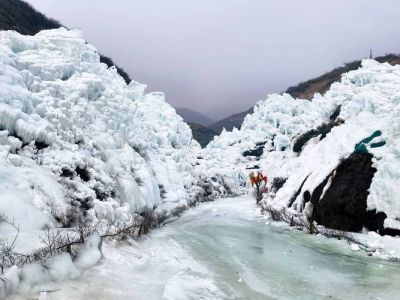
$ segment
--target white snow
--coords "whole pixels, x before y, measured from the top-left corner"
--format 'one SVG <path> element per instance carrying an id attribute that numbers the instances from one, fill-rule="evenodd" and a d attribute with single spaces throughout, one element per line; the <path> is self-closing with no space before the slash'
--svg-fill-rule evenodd
<path id="1" fill-rule="evenodd" d="M 130 214 L 163 205 L 169 208 L 185 204 L 189 197 L 194 180 L 192 172 L 198 145 L 192 138 L 190 129 L 165 101 L 162 93 L 144 93 L 145 86 L 136 82 L 127 86 L 113 67 L 109 69 L 99 61 L 99 56 L 95 48 L 84 41 L 79 32 L 59 29 L 41 32 L 35 36 L 23 36 L 15 32 L 0 32 L 0 113 L 1 183 L 8 194 L 2 197 L 0 211 L 14 218 L 16 223 L 32 228 L 40 229 L 44 222 L 52 222 L 51 209 L 61 213 L 73 204 L 88 200 L 99 217 L 118 212 L 119 207 L 126 207 L 125 213 Z M 80 178 L 78 170 L 83 170 L 89 178 Z M 165 190 L 165 198 L 161 200 L 159 186 Z M 43 145 L 44 149 L 36 150 L 35 144 Z"/>
<path id="2" fill-rule="evenodd" d="M 179 207 L 187 207 L 198 190 L 193 170 L 200 147 L 193 139 L 190 128 L 165 100 L 162 93 L 145 93 L 146 86 L 133 81 L 128 86 L 115 70 L 100 62 L 98 51 L 91 45 L 86 43 L 79 31 L 60 29 L 43 31 L 34 36 L 24 36 L 12 31 L 0 31 L 0 186 L 2 193 L 0 200 L 0 213 L 20 228 L 20 234 L 16 246 L 17 251 L 28 252 L 41 246 L 39 237 L 43 228 L 67 226 L 72 212 L 77 209 L 98 220 L 118 218 L 128 223 L 135 215 L 147 210 L 167 214 Z M 48 280 L 70 278 L 80 273 L 79 269 L 85 269 L 96 264 L 102 256 L 98 250 L 90 252 L 83 249 L 83 253 L 75 263 L 65 255 L 52 260 L 57 275 L 40 271 L 41 266 L 32 265 L 26 268 L 21 275 L 32 279 L 24 280 L 32 285 Z M 6 223 L 0 223 L 0 233 L 4 239 L 13 240 L 16 230 Z M 65 265 L 65 273 L 60 272 Z"/>
<path id="3" fill-rule="evenodd" d="M 100 260 L 102 256 L 101 251 L 100 253 L 101 243 L 102 242 L 100 236 L 99 236 L 95 234 L 91 236 L 85 241 L 85 243 L 79 250 L 78 256 L 76 260 L 74 262 L 75 265 L 78 269 L 83 270 L 88 269 L 96 265 Z"/>
<path id="4" fill-rule="evenodd" d="M 3 276 L 0 276 L 0 298 L 4 298 L 8 295 L 15 293 L 17 291 L 19 282 L 19 272 L 18 267 L 14 266 L 7 270 Z"/>
<path id="5" fill-rule="evenodd" d="M 0 235 L 7 240 L 12 240 L 16 232 L 10 221 L 21 229 L 16 248 L 19 252 L 28 252 L 40 247 L 40 234 L 43 228 L 67 227 L 73 211 L 77 209 L 98 220 L 116 218 L 128 223 L 138 214 L 148 210 L 167 215 L 177 209 L 191 205 L 205 190 L 201 191 L 202 184 L 208 185 L 208 193 L 215 196 L 230 190 L 236 193 L 246 193 L 248 188 L 248 172 L 258 167 L 272 179 L 277 177 L 288 178 L 278 193 L 269 195 L 268 201 L 276 208 L 285 207 L 304 181 L 303 191 L 315 189 L 337 166 L 341 160 L 353 152 L 356 144 L 378 130 L 383 134 L 365 146 L 374 157 L 373 163 L 376 169 L 367 200 L 368 208 L 386 213 L 385 227 L 400 229 L 400 186 L 398 182 L 400 176 L 400 67 L 364 59 L 360 69 L 343 75 L 342 82 L 334 84 L 324 96 L 318 94 L 311 100 L 295 99 L 288 95 L 272 95 L 257 104 L 253 113 L 247 116 L 240 130 L 223 131 L 203 151 L 192 137 L 191 131 L 159 92 L 145 93 L 145 85 L 135 82 L 127 85 L 114 68 L 101 63 L 96 49 L 84 41 L 80 32 L 62 29 L 43 31 L 34 36 L 24 36 L 12 31 L 0 32 L 0 190 L 0 214 L 9 221 L 0 223 Z M 125 262 L 128 267 L 126 281 L 120 283 L 121 290 L 107 292 L 114 296 L 133 282 L 130 272 L 165 264 L 165 270 L 153 269 L 142 276 L 155 276 L 156 288 L 141 295 L 160 295 L 166 299 L 185 299 L 199 296 L 221 298 L 226 296 L 211 270 L 195 260 L 179 245 L 167 236 L 162 245 L 143 244 L 147 251 L 126 250 L 130 255 L 138 255 L 130 265 L 120 250 L 106 244 L 106 254 L 116 261 L 107 262 L 106 274 L 116 277 L 122 270 L 111 270 Z M 1 278 L 0 297 L 17 292 L 28 295 L 39 286 L 77 278 L 98 264 L 102 257 L 100 236 L 92 235 L 80 249 L 75 260 L 65 253 L 51 257 L 45 265 L 37 263 L 28 264 L 21 270 L 12 266 Z M 264 284 L 273 278 L 275 273 L 268 273 L 271 278 L 261 278 L 257 272 L 239 260 L 229 259 L 239 273 L 227 274 L 224 266 L 215 265 L 236 284 L 250 289 L 249 295 L 271 295 L 271 289 Z M 373 256 L 400 257 L 399 239 L 370 232 L 355 235 Z M 223 219 L 232 217 L 228 207 L 235 205 L 234 201 L 202 212 L 213 218 L 214 227 L 199 226 L 199 233 L 189 232 L 195 237 L 208 236 L 207 254 L 216 251 L 212 238 L 215 228 L 223 229 Z M 322 139 L 318 136 L 309 140 L 300 153 L 294 153 L 293 146 L 297 137 L 327 122 L 340 105 L 337 125 Z M 307 264 L 306 260 L 300 262 L 302 270 L 310 269 L 311 274 L 307 279 L 322 283 L 322 277 L 314 275 L 318 256 Z M 302 208 L 300 195 L 289 209 L 291 213 L 308 215 L 310 208 Z M 239 217 L 248 220 L 249 215 L 254 216 L 254 211 L 247 204 L 241 208 Z M 263 153 L 259 158 L 242 155 L 246 151 L 264 147 Z M 238 251 L 234 240 L 229 236 L 226 251 Z M 273 253 L 288 256 L 288 252 L 275 249 L 271 245 Z M 359 245 L 349 246 L 356 254 L 361 253 Z M 370 144 L 385 141 L 384 146 L 373 148 Z M 334 280 L 335 272 L 331 270 L 325 273 Z M 40 298 L 50 298 L 50 293 L 42 292 Z M 192 250 L 202 247 L 185 245 Z M 249 251 L 258 251 L 257 245 Z M 175 250 L 176 256 L 169 255 Z"/>
<path id="6" fill-rule="evenodd" d="M 127 243 L 104 243 L 103 250 L 104 258 L 98 265 L 88 270 L 79 278 L 60 282 L 51 282 L 36 286 L 26 297 L 37 297 L 40 291 L 55 291 L 46 293 L 49 300 L 76 299 L 147 299 L 311 299 L 375 299 L 379 297 L 383 299 L 397 299 L 400 276 L 397 263 L 383 260 L 376 257 L 367 257 L 365 251 L 352 251 L 346 242 L 319 236 L 309 235 L 286 227 L 270 226 L 258 221 L 260 215 L 253 198 L 249 196 L 220 199 L 214 202 L 204 203 L 184 213 L 180 219 L 163 227 L 140 240 Z M 15 295 L 14 300 L 27 299 Z"/>
<path id="7" fill-rule="evenodd" d="M 70 254 L 64 253 L 52 256 L 48 261 L 31 263 L 24 266 L 17 281 L 18 292 L 22 295 L 29 295 L 36 286 L 45 284 L 49 282 L 59 282 L 77 278 L 81 276 L 84 271 L 98 264 L 101 258 L 100 248 L 101 242 L 101 238 L 97 235 L 91 235 L 85 242 L 79 250 L 76 259 L 72 260 Z"/>
<path id="8" fill-rule="evenodd" d="M 368 151 L 374 155 L 373 165 L 377 170 L 373 179 L 367 201 L 368 209 L 375 209 L 386 214 L 385 226 L 400 229 L 400 201 L 397 196 L 400 192 L 400 187 L 397 183 L 400 178 L 400 154 L 399 150 L 400 142 L 400 65 L 392 66 L 386 63 L 381 64 L 373 60 L 364 60 L 360 69 L 343 75 L 341 82 L 333 84 L 328 92 L 323 96 L 316 94 L 311 101 L 293 98 L 289 95 L 272 95 L 257 104 L 253 114 L 247 116 L 240 130 L 235 129 L 231 132 L 224 132 L 210 143 L 204 151 L 199 169 L 211 176 L 218 174 L 225 176 L 232 189 L 241 192 L 248 181 L 248 172 L 257 165 L 271 180 L 276 177 L 288 178 L 284 186 L 277 192 L 276 196 L 267 201 L 277 208 L 287 207 L 289 201 L 306 178 L 302 191 L 291 207 L 294 213 L 302 212 L 302 195 L 305 190 L 311 191 L 323 181 L 337 166 L 341 159 L 348 157 L 354 150 L 356 144 L 379 130 L 382 134 L 367 145 Z M 338 124 L 321 141 L 319 136 L 308 141 L 299 155 L 293 152 L 293 147 L 296 137 L 326 122 L 339 106 L 341 107 Z M 261 158 L 243 156 L 244 151 L 255 149 L 261 144 L 266 144 Z M 385 145 L 372 149 L 369 144 L 385 141 Z"/>

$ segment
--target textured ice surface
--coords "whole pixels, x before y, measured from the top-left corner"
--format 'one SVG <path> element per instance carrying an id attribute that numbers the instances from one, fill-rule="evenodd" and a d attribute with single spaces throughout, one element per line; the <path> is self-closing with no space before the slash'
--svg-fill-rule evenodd
<path id="1" fill-rule="evenodd" d="M 307 176 L 303 189 L 312 190 L 335 168 L 341 159 L 351 154 L 356 144 L 378 130 L 383 134 L 373 142 L 386 143 L 379 147 L 366 146 L 374 156 L 374 165 L 377 169 L 368 198 L 368 207 L 387 214 L 386 227 L 400 228 L 399 177 L 400 118 L 400 67 L 365 60 L 362 68 L 344 75 L 341 83 L 334 84 L 324 96 L 316 95 L 312 102 L 293 98 L 288 95 L 273 95 L 258 103 L 253 114 L 247 116 L 241 130 L 225 131 L 203 150 L 193 141 L 190 129 L 165 101 L 162 93 L 145 93 L 145 86 L 134 81 L 127 86 L 116 70 L 101 63 L 96 49 L 84 41 L 79 32 L 60 29 L 41 32 L 35 36 L 23 36 L 15 32 L 0 32 L 0 209 L 0 213 L 13 220 L 22 229 L 16 246 L 20 252 L 39 247 L 38 235 L 43 227 L 60 226 L 58 222 L 73 207 L 79 207 L 95 218 L 118 218 L 128 221 L 136 213 L 155 208 L 160 212 L 187 205 L 196 189 L 196 176 L 209 179 L 220 174 L 234 191 L 243 191 L 249 168 L 257 166 L 271 177 L 289 178 L 273 200 L 275 207 L 285 206 Z M 106 243 L 102 264 L 95 266 L 101 257 L 95 237 L 82 251 L 75 262 L 67 255 L 54 256 L 49 262 L 49 270 L 33 263 L 22 272 L 20 292 L 36 296 L 43 290 L 55 290 L 41 296 L 50 299 L 203 299 L 236 298 L 259 299 L 278 298 L 282 299 L 339 298 L 349 297 L 394 299 L 399 289 L 397 268 L 391 264 L 364 258 L 362 252 L 338 242 L 299 234 L 255 222 L 252 199 L 223 199 L 215 205 L 207 204 L 186 214 L 184 218 L 151 235 L 139 243 L 119 247 Z M 341 105 L 340 121 L 324 139 L 319 136 L 309 140 L 299 155 L 292 151 L 294 141 L 298 136 L 326 122 Z M 378 255 L 382 251 L 398 258 L 400 246 L 397 239 L 370 233 L 356 236 Z M 0 287 L 0 294 L 14 292 L 18 284 L 18 270 L 12 268 L 4 275 L 8 283 Z M 12 238 L 16 231 L 4 222 L 0 226 L 2 238 Z M 244 157 L 243 152 L 263 146 L 264 152 L 260 158 Z M 297 212 L 300 207 L 296 198 L 292 209 Z"/>
<path id="2" fill-rule="evenodd" d="M 145 86 L 136 82 L 127 85 L 114 68 L 108 69 L 106 65 L 101 63 L 96 49 L 84 41 L 79 32 L 59 29 L 39 32 L 36 36 L 24 36 L 10 31 L 0 32 L 0 184 L 3 191 L 0 203 L 0 212 L 11 218 L 24 230 L 40 230 L 43 225 L 54 225 L 53 216 L 63 216 L 70 207 L 85 206 L 94 217 L 101 218 L 118 216 L 127 220 L 135 213 L 154 208 L 169 210 L 186 203 L 190 198 L 191 188 L 194 182 L 193 171 L 198 144 L 193 141 L 190 129 L 165 101 L 162 93 L 145 93 Z M 163 191 L 163 198 L 159 197 L 161 187 Z M 8 229 L 0 228 L 2 233 Z"/>
<path id="3" fill-rule="evenodd" d="M 262 222 L 257 222 L 259 217 L 254 201 L 251 197 L 221 199 L 213 203 L 203 204 L 185 213 L 182 218 L 153 233 L 148 237 L 131 245 L 115 246 L 107 243 L 103 250 L 104 258 L 102 263 L 84 273 L 80 279 L 37 286 L 32 296 L 38 295 L 40 290 L 55 290 L 47 295 L 48 299 L 259 299 L 397 299 L 400 286 L 400 277 L 397 264 L 371 257 L 367 257 L 364 251 L 353 251 L 351 246 L 344 242 L 306 234 L 283 227 L 266 225 Z"/>
<path id="4" fill-rule="evenodd" d="M 323 181 L 337 166 L 342 158 L 348 157 L 355 150 L 355 145 L 378 130 L 382 132 L 381 136 L 374 139 L 367 147 L 368 151 L 374 155 L 373 164 L 377 171 L 373 179 L 367 203 L 369 209 L 376 209 L 387 214 L 385 226 L 400 229 L 400 202 L 399 198 L 400 186 L 397 182 L 400 178 L 400 66 L 392 66 L 386 63 L 382 64 L 372 60 L 364 60 L 360 69 L 343 75 L 341 82 L 333 84 L 330 90 L 323 96 L 316 94 L 311 101 L 293 98 L 289 95 L 272 95 L 257 104 L 253 114 L 247 116 L 240 130 L 235 129 L 231 132 L 224 132 L 210 143 L 204 151 L 199 169 L 210 174 L 223 174 L 232 188 L 240 191 L 240 186 L 246 184 L 249 170 L 245 169 L 257 166 L 271 178 L 278 177 L 289 178 L 271 203 L 278 207 L 286 206 L 308 175 L 302 191 L 311 191 Z M 335 127 L 322 140 L 320 135 L 309 140 L 299 155 L 293 152 L 293 146 L 297 137 L 328 122 L 340 105 L 341 109 Z M 264 145 L 263 155 L 259 158 L 243 156 L 244 151 L 255 149 L 260 145 Z M 301 210 L 302 192 L 292 205 L 296 213 Z M 381 147 L 373 147 L 381 142 L 385 142 Z"/>

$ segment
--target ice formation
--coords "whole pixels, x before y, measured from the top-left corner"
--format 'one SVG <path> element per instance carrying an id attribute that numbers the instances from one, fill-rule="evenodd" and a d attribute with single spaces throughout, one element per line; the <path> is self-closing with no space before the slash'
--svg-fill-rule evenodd
<path id="1" fill-rule="evenodd" d="M 277 208 L 288 207 L 295 213 L 303 212 L 302 203 L 304 190 L 313 191 L 337 167 L 341 160 L 348 157 L 360 146 L 373 155 L 373 166 L 377 169 L 371 184 L 367 201 L 368 209 L 386 213 L 385 227 L 400 229 L 400 204 L 398 196 L 400 188 L 397 182 L 400 177 L 399 165 L 400 161 L 400 66 L 392 66 L 386 63 L 381 64 L 373 60 L 364 60 L 360 69 L 343 75 L 341 82 L 333 84 L 330 90 L 323 96 L 316 94 L 311 101 L 293 98 L 289 95 L 272 95 L 257 104 L 254 113 L 246 117 L 241 130 L 235 129 L 231 132 L 224 132 L 210 143 L 204 151 L 204 157 L 199 168 L 213 176 L 215 174 L 223 174 L 233 189 L 240 192 L 246 184 L 249 171 L 259 169 L 267 173 L 271 181 L 275 178 L 282 178 L 286 180 L 282 188 L 268 202 Z M 300 188 L 301 193 L 293 200 L 293 206 L 288 203 Z M 360 142 L 371 136 L 366 145 Z M 303 144 L 299 143 L 300 138 L 306 136 Z M 303 213 L 307 214 L 307 206 Z"/>
<path id="2" fill-rule="evenodd" d="M 0 184 L 3 192 L 0 203 L 0 212 L 13 220 L 21 229 L 21 235 L 32 236 L 44 226 L 68 226 L 68 211 L 78 209 L 98 219 L 112 217 L 128 220 L 135 214 L 154 209 L 169 212 L 178 207 L 185 206 L 192 199 L 194 182 L 193 168 L 199 146 L 192 138 L 191 130 L 165 101 L 162 93 L 145 93 L 145 86 L 136 82 L 127 85 L 114 69 L 101 63 L 96 49 L 85 42 L 78 31 L 62 29 L 43 31 L 34 36 L 24 36 L 12 31 L 0 32 Z M 13 229 L 3 223 L 0 227 L 0 233 L 12 235 Z M 32 240 L 31 247 L 36 245 Z"/>
<path id="3" fill-rule="evenodd" d="M 79 32 L 58 29 L 41 32 L 35 36 L 24 36 L 12 31 L 0 32 L 0 186 L 2 193 L 0 204 L 0 217 L 11 220 L 21 228 L 16 248 L 22 252 L 40 248 L 39 234 L 43 228 L 71 226 L 73 213 L 78 211 L 98 220 L 115 218 L 128 222 L 136 215 L 150 210 L 165 216 L 190 205 L 199 198 L 229 191 L 240 193 L 246 191 L 249 170 L 264 170 L 270 179 L 281 178 L 283 186 L 268 197 L 268 202 L 276 208 L 288 207 L 293 214 L 309 214 L 308 204 L 304 205 L 303 192 L 315 190 L 338 166 L 342 160 L 356 151 L 365 151 L 373 155 L 373 165 L 376 169 L 367 200 L 368 209 L 386 213 L 385 227 L 400 229 L 399 177 L 400 139 L 400 67 L 368 60 L 363 61 L 362 68 L 348 73 L 323 96 L 317 94 L 311 101 L 293 98 L 288 95 L 272 95 L 257 104 L 253 113 L 247 116 L 240 130 L 224 131 L 202 150 L 192 136 L 190 128 L 165 101 L 163 93 L 145 93 L 145 86 L 136 82 L 127 85 L 114 69 L 101 63 L 96 49 L 85 42 Z M 44 270 L 40 264 L 30 264 L 22 271 L 12 267 L 1 277 L 0 296 L 14 292 L 18 287 L 18 279 L 23 278 L 22 290 L 49 280 L 61 280 L 74 278 L 97 263 L 101 257 L 98 237 L 93 236 L 82 248 L 74 261 L 67 253 L 54 256 L 49 263 L 52 271 Z M 0 235 L 12 240 L 16 230 L 6 222 L 0 222 Z M 321 195 L 329 188 L 329 181 Z"/>

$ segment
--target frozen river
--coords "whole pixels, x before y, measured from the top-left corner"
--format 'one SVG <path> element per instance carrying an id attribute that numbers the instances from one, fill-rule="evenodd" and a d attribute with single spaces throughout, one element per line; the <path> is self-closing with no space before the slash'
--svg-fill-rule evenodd
<path id="1" fill-rule="evenodd" d="M 178 220 L 154 232 L 142 240 L 129 245 L 116 246 L 109 244 L 103 246 L 104 258 L 100 265 L 86 272 L 82 278 L 61 283 L 54 283 L 36 288 L 55 291 L 47 294 L 47 299 L 219 299 L 400 299 L 400 265 L 375 258 L 368 257 L 361 251 L 353 252 L 345 242 L 308 235 L 282 227 L 267 225 L 260 221 L 253 199 L 247 197 L 220 199 L 215 202 L 203 204 L 187 212 Z"/>

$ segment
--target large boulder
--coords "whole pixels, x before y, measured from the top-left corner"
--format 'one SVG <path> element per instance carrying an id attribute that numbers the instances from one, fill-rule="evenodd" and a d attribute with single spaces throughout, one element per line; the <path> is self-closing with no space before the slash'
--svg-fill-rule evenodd
<path id="1" fill-rule="evenodd" d="M 364 226 L 372 230 L 383 230 L 383 222 L 386 216 L 372 212 L 367 212 L 367 200 L 372 179 L 376 171 L 372 163 L 372 155 L 368 153 L 363 153 L 355 152 L 342 162 L 335 171 L 330 185 L 321 199 L 314 204 L 313 218 L 317 223 L 333 229 L 356 232 L 361 231 Z"/>

